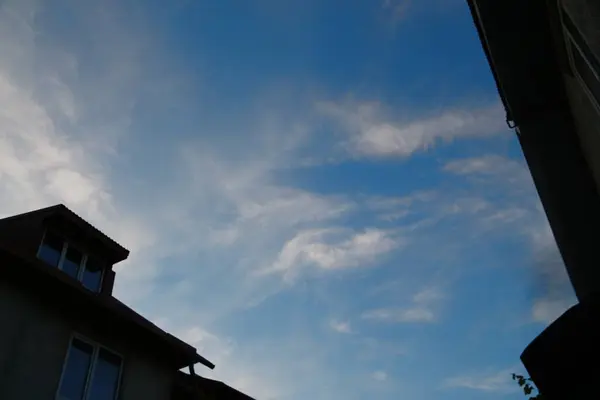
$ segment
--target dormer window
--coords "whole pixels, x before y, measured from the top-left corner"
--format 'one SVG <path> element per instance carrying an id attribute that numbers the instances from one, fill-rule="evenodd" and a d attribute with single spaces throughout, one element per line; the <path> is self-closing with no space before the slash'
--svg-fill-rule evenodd
<path id="1" fill-rule="evenodd" d="M 101 285 L 103 268 L 101 263 L 91 256 L 82 252 L 75 246 L 54 233 L 47 230 L 38 251 L 38 258 L 50 265 L 59 269 L 80 282 L 87 288 L 95 292 L 99 292 Z"/>
<path id="2" fill-rule="evenodd" d="M 47 263 L 52 266 L 58 267 L 61 261 L 62 253 L 64 246 L 64 241 L 59 237 L 55 235 L 50 232 L 47 232 L 44 237 L 43 241 L 39 249 L 38 254 L 38 258 L 39 258 Z"/>

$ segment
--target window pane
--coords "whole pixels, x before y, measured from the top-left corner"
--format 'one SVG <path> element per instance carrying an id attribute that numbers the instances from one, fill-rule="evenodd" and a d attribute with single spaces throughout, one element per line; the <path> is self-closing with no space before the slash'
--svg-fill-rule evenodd
<path id="1" fill-rule="evenodd" d="M 87 376 L 90 367 L 93 350 L 92 346 L 77 339 L 73 339 L 64 370 L 61 384 L 60 393 L 61 398 L 72 400 L 79 400 L 83 399 Z"/>
<path id="2" fill-rule="evenodd" d="M 47 232 L 44 237 L 44 239 L 39 249 L 38 258 L 53 266 L 58 266 L 60 259 L 64 241 L 60 237 L 53 234 L 49 232 Z"/>
<path id="3" fill-rule="evenodd" d="M 102 348 L 99 351 L 97 361 L 95 366 L 90 389 L 88 392 L 88 400 L 114 400 L 116 397 L 119 378 L 119 374 L 121 366 L 121 358 L 118 356 Z"/>
<path id="4" fill-rule="evenodd" d="M 78 277 L 79 269 L 83 258 L 83 254 L 73 247 L 72 246 L 68 246 L 65 258 L 61 267 L 64 272 L 73 277 L 76 278 Z"/>
<path id="5" fill-rule="evenodd" d="M 99 262 L 93 258 L 88 257 L 82 278 L 82 282 L 85 287 L 93 291 L 98 292 L 100 289 L 100 287 L 102 276 L 103 265 Z"/>

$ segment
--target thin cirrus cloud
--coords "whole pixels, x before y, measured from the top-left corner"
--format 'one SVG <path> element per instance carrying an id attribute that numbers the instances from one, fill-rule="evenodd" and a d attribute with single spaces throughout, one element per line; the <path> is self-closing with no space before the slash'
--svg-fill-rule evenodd
<path id="1" fill-rule="evenodd" d="M 377 370 L 378 371 L 374 371 L 371 375 L 374 380 L 381 382 L 385 381 L 388 379 L 388 375 L 385 371 Z"/>
<path id="2" fill-rule="evenodd" d="M 316 103 L 316 109 L 320 114 L 329 119 L 341 129 L 346 136 L 342 147 L 352 155 L 358 157 L 407 157 L 416 152 L 426 150 L 440 141 L 449 141 L 460 138 L 479 137 L 485 137 L 503 132 L 507 129 L 503 124 L 503 110 L 500 104 L 495 103 L 486 107 L 442 111 L 438 114 L 418 119 L 398 121 L 388 115 L 380 103 L 375 102 L 367 103 L 342 102 L 338 103 L 324 101 Z"/>
<path id="3" fill-rule="evenodd" d="M 431 323 L 436 321 L 437 317 L 436 311 L 440 300 L 444 298 L 444 295 L 439 288 L 431 286 L 425 288 L 413 295 L 409 306 L 403 307 L 380 308 L 367 311 L 362 314 L 363 319 L 377 322 L 394 323 Z"/>
<path id="4" fill-rule="evenodd" d="M 335 319 L 330 321 L 329 325 L 332 330 L 338 333 L 344 334 L 348 334 L 353 333 L 353 331 L 350 322 L 346 321 L 342 321 L 336 320 Z"/>
<path id="5" fill-rule="evenodd" d="M 518 391 L 518 386 L 512 381 L 511 376 L 518 369 L 515 367 L 494 371 L 488 371 L 472 374 L 468 374 L 447 378 L 444 382 L 444 387 L 452 389 L 465 389 L 483 392 L 498 393 L 509 393 Z"/>
<path id="6" fill-rule="evenodd" d="M 449 173 L 465 176 L 474 176 L 485 177 L 493 176 L 502 178 L 507 183 L 511 184 L 513 189 L 519 189 L 524 187 L 530 189 L 532 185 L 532 181 L 531 176 L 524 163 L 498 155 L 492 154 L 488 154 L 482 156 L 466 158 L 449 161 L 444 165 L 443 170 Z"/>
<path id="7" fill-rule="evenodd" d="M 450 172 L 461 175 L 476 174 L 496 174 L 506 169 L 506 167 L 515 163 L 499 155 L 490 154 L 485 156 L 468 158 L 450 161 L 444 166 L 444 170 Z"/>
<path id="8" fill-rule="evenodd" d="M 380 257 L 402 246 L 405 240 L 392 232 L 380 229 L 371 228 L 360 232 L 353 232 L 347 229 L 333 228 L 332 229 L 308 230 L 300 232 L 285 244 L 274 263 L 267 269 L 260 273 L 273 273 L 280 272 L 291 278 L 298 268 L 312 266 L 324 270 L 336 270 L 369 266 L 373 264 Z"/>
<path id="9" fill-rule="evenodd" d="M 553 235 L 545 215 L 533 190 L 532 178 L 524 163 L 516 160 L 493 154 L 454 160 L 445 164 L 443 168 L 445 172 L 455 174 L 480 181 L 483 185 L 492 184 L 500 187 L 509 204 L 501 208 L 496 206 L 493 212 L 482 217 L 481 223 L 489 229 L 503 227 L 512 227 L 514 232 L 522 235 L 528 240 L 532 255 L 532 271 L 534 278 L 535 299 L 531 307 L 530 321 L 537 323 L 550 323 L 576 302 L 575 297 Z"/>

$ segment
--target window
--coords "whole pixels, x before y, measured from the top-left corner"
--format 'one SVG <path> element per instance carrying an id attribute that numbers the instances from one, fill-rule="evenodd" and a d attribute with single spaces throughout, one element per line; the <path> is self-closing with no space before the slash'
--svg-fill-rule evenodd
<path id="1" fill-rule="evenodd" d="M 96 292 L 100 292 L 104 266 L 99 260 L 84 253 L 55 233 L 47 231 L 44 236 L 38 252 L 38 258 L 50 265 L 58 268 L 81 283 L 90 290 Z"/>
<path id="2" fill-rule="evenodd" d="M 567 48 L 572 66 L 578 78 L 586 92 L 597 108 L 600 112 L 600 62 L 591 49 L 588 43 L 575 24 L 564 7 L 561 8 L 562 19 L 563 25 L 566 35 Z"/>
<path id="3" fill-rule="evenodd" d="M 100 289 L 102 277 L 103 266 L 99 261 L 92 257 L 87 257 L 86 260 L 81 281 L 84 286 L 93 291 L 98 292 Z"/>
<path id="4" fill-rule="evenodd" d="M 44 236 L 43 240 L 38 253 L 38 257 L 50 265 L 58 267 L 60 262 L 63 249 L 64 245 L 64 241 L 59 237 L 55 235 L 48 231 Z"/>
<path id="5" fill-rule="evenodd" d="M 67 245 L 65 255 L 61 267 L 63 271 L 74 278 L 77 278 L 79 275 L 81 265 L 83 261 L 83 254 L 72 246 Z"/>
<path id="6" fill-rule="evenodd" d="M 113 400 L 117 398 L 122 365 L 122 358 L 118 355 L 101 346 L 92 344 L 77 337 L 73 337 L 68 351 L 58 392 L 58 399 L 63 400 Z"/>

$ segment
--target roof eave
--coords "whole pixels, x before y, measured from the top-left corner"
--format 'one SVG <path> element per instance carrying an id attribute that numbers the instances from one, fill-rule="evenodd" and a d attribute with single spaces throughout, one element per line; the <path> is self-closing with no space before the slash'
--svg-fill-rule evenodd
<path id="1" fill-rule="evenodd" d="M 483 26 L 477 5 L 477 0 L 467 0 L 468 5 L 480 40 L 481 45 L 487 60 L 500 98 L 504 106 L 506 114 L 506 121 L 510 123 L 514 122 L 509 104 L 501 84 L 499 76 L 491 51 Z"/>

